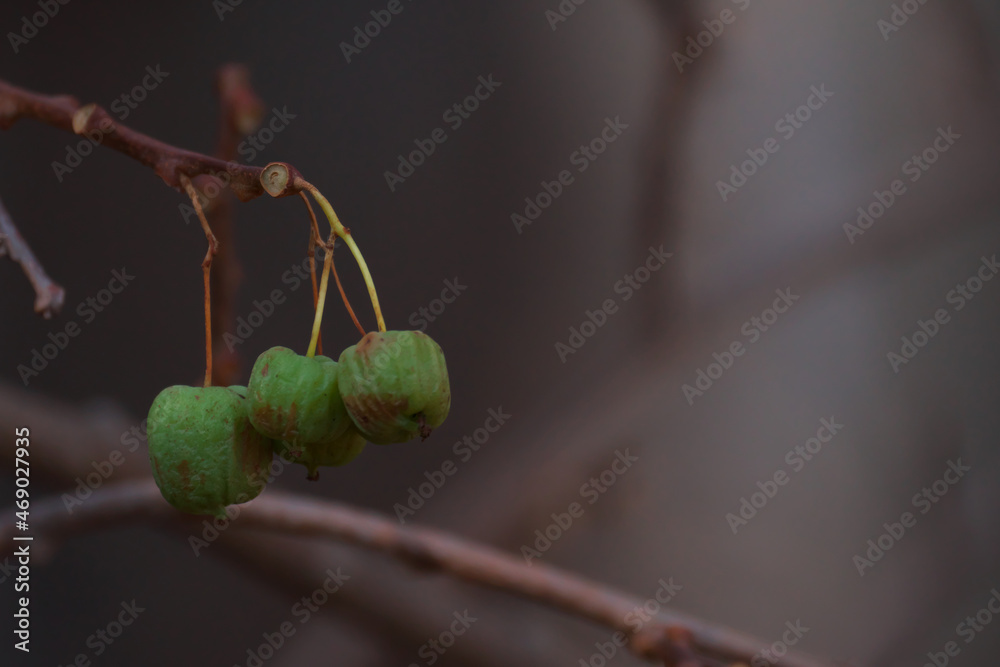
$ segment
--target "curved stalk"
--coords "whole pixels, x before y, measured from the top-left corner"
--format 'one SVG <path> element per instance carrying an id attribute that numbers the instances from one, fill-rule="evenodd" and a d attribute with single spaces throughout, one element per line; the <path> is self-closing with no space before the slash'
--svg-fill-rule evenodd
<path id="1" fill-rule="evenodd" d="M 376 317 L 379 331 L 386 332 L 386 327 L 379 303 L 377 294 L 372 277 L 365 261 L 349 230 L 340 222 L 339 218 L 326 198 L 311 184 L 304 183 L 302 187 L 309 191 L 329 220 L 333 233 L 344 241 L 354 257 L 364 278 Z"/>

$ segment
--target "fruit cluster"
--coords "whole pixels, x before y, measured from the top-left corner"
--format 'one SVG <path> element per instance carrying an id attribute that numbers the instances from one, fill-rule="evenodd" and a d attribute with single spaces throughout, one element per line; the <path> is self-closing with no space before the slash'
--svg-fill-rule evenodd
<path id="1" fill-rule="evenodd" d="M 337 361 L 323 356 L 302 356 L 285 347 L 272 347 L 257 358 L 247 387 L 209 387 L 169 386 L 154 399 L 148 418 L 148 443 L 154 478 L 167 502 L 188 513 L 223 515 L 227 505 L 246 502 L 258 496 L 267 483 L 273 454 L 307 467 L 310 479 L 317 479 L 319 466 L 342 466 L 357 457 L 368 442 L 375 444 L 402 443 L 420 435 L 423 439 L 446 419 L 452 399 L 443 351 L 431 338 L 419 331 L 388 331 L 367 333 L 358 343 L 344 350 Z"/>

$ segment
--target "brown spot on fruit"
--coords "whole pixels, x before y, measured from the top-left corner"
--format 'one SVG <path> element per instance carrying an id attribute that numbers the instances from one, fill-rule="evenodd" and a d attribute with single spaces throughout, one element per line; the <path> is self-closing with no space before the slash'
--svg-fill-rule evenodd
<path id="1" fill-rule="evenodd" d="M 190 465 L 187 460 L 183 460 L 178 463 L 177 468 L 178 473 L 181 477 L 182 487 L 185 491 L 191 491 L 191 476 Z"/>
<path id="2" fill-rule="evenodd" d="M 428 336 L 411 331 L 391 331 L 366 334 L 357 345 L 347 348 L 340 356 L 339 390 L 343 402 L 355 423 L 370 442 L 377 444 L 404 442 L 420 434 L 424 437 L 446 417 L 450 404 L 448 381 L 442 350 Z M 423 424 L 418 423 L 418 411 L 423 417 Z"/>
<path id="3" fill-rule="evenodd" d="M 358 344 L 356 348 L 359 353 L 367 353 L 372 346 L 375 345 L 377 334 L 371 332 L 366 334 Z"/>

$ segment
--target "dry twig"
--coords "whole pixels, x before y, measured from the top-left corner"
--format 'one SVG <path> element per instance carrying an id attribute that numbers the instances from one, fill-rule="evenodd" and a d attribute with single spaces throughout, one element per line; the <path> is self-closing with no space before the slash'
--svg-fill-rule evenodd
<path id="1" fill-rule="evenodd" d="M 51 280 L 16 227 L 12 218 L 0 201 L 0 256 L 7 256 L 21 266 L 35 290 L 36 297 L 34 307 L 35 312 L 48 319 L 59 313 L 64 303 L 65 293 L 63 288 Z"/>
<path id="2" fill-rule="evenodd" d="M 168 185 L 183 192 L 182 175 L 194 180 L 198 176 L 213 176 L 229 187 L 241 201 L 249 201 L 265 193 L 260 177 L 264 168 L 228 161 L 172 146 L 129 128 L 117 122 L 100 105 L 92 104 L 82 106 L 71 96 L 46 96 L 17 87 L 0 80 L 0 129 L 8 129 L 21 118 L 31 118 L 78 135 L 99 136 L 101 144 L 129 156 L 150 168 Z M 298 193 L 290 189 L 286 192 L 272 193 L 272 197 Z M 299 173 L 292 168 L 293 175 Z"/>

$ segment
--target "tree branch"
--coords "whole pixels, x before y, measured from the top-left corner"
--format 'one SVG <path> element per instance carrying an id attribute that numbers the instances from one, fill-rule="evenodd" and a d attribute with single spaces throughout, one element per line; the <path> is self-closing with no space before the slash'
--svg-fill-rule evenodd
<path id="1" fill-rule="evenodd" d="M 31 118 L 75 134 L 88 136 L 103 145 L 123 153 L 149 167 L 171 187 L 182 191 L 181 175 L 192 179 L 204 175 L 214 176 L 230 187 L 241 201 L 252 200 L 265 192 L 260 180 L 263 168 L 225 160 L 174 147 L 118 123 L 99 105 L 93 104 L 82 106 L 71 96 L 46 96 L 17 87 L 0 79 L 0 129 L 8 129 L 21 118 Z"/>
<path id="2" fill-rule="evenodd" d="M 663 611 L 637 632 L 625 620 L 633 610 L 643 604 L 641 600 L 546 564 L 528 565 L 516 558 L 486 545 L 478 545 L 432 528 L 403 527 L 379 514 L 341 504 L 278 492 L 271 492 L 240 508 L 238 524 L 242 529 L 259 529 L 302 537 L 332 538 L 389 554 L 423 570 L 438 570 L 465 581 L 511 593 L 580 616 L 625 634 L 637 655 L 669 665 L 690 665 L 694 655 L 704 664 L 713 665 L 719 661 L 749 663 L 754 655 L 767 647 L 764 643 L 724 627 L 672 611 Z M 149 480 L 110 485 L 94 491 L 86 503 L 68 515 L 58 497 L 38 501 L 31 510 L 31 524 L 35 534 L 63 535 L 125 522 L 148 520 L 166 522 L 183 517 L 163 500 L 155 484 Z M 11 509 L 0 524 L 0 543 L 8 550 L 16 533 Z M 800 656 L 787 655 L 776 664 L 780 667 L 821 667 L 824 663 Z"/>
<path id="3" fill-rule="evenodd" d="M 11 216 L 0 201 L 0 256 L 6 255 L 21 266 L 35 290 L 36 297 L 34 307 L 35 312 L 48 319 L 59 313 L 63 305 L 65 297 L 65 290 L 50 278 L 16 227 Z"/>

